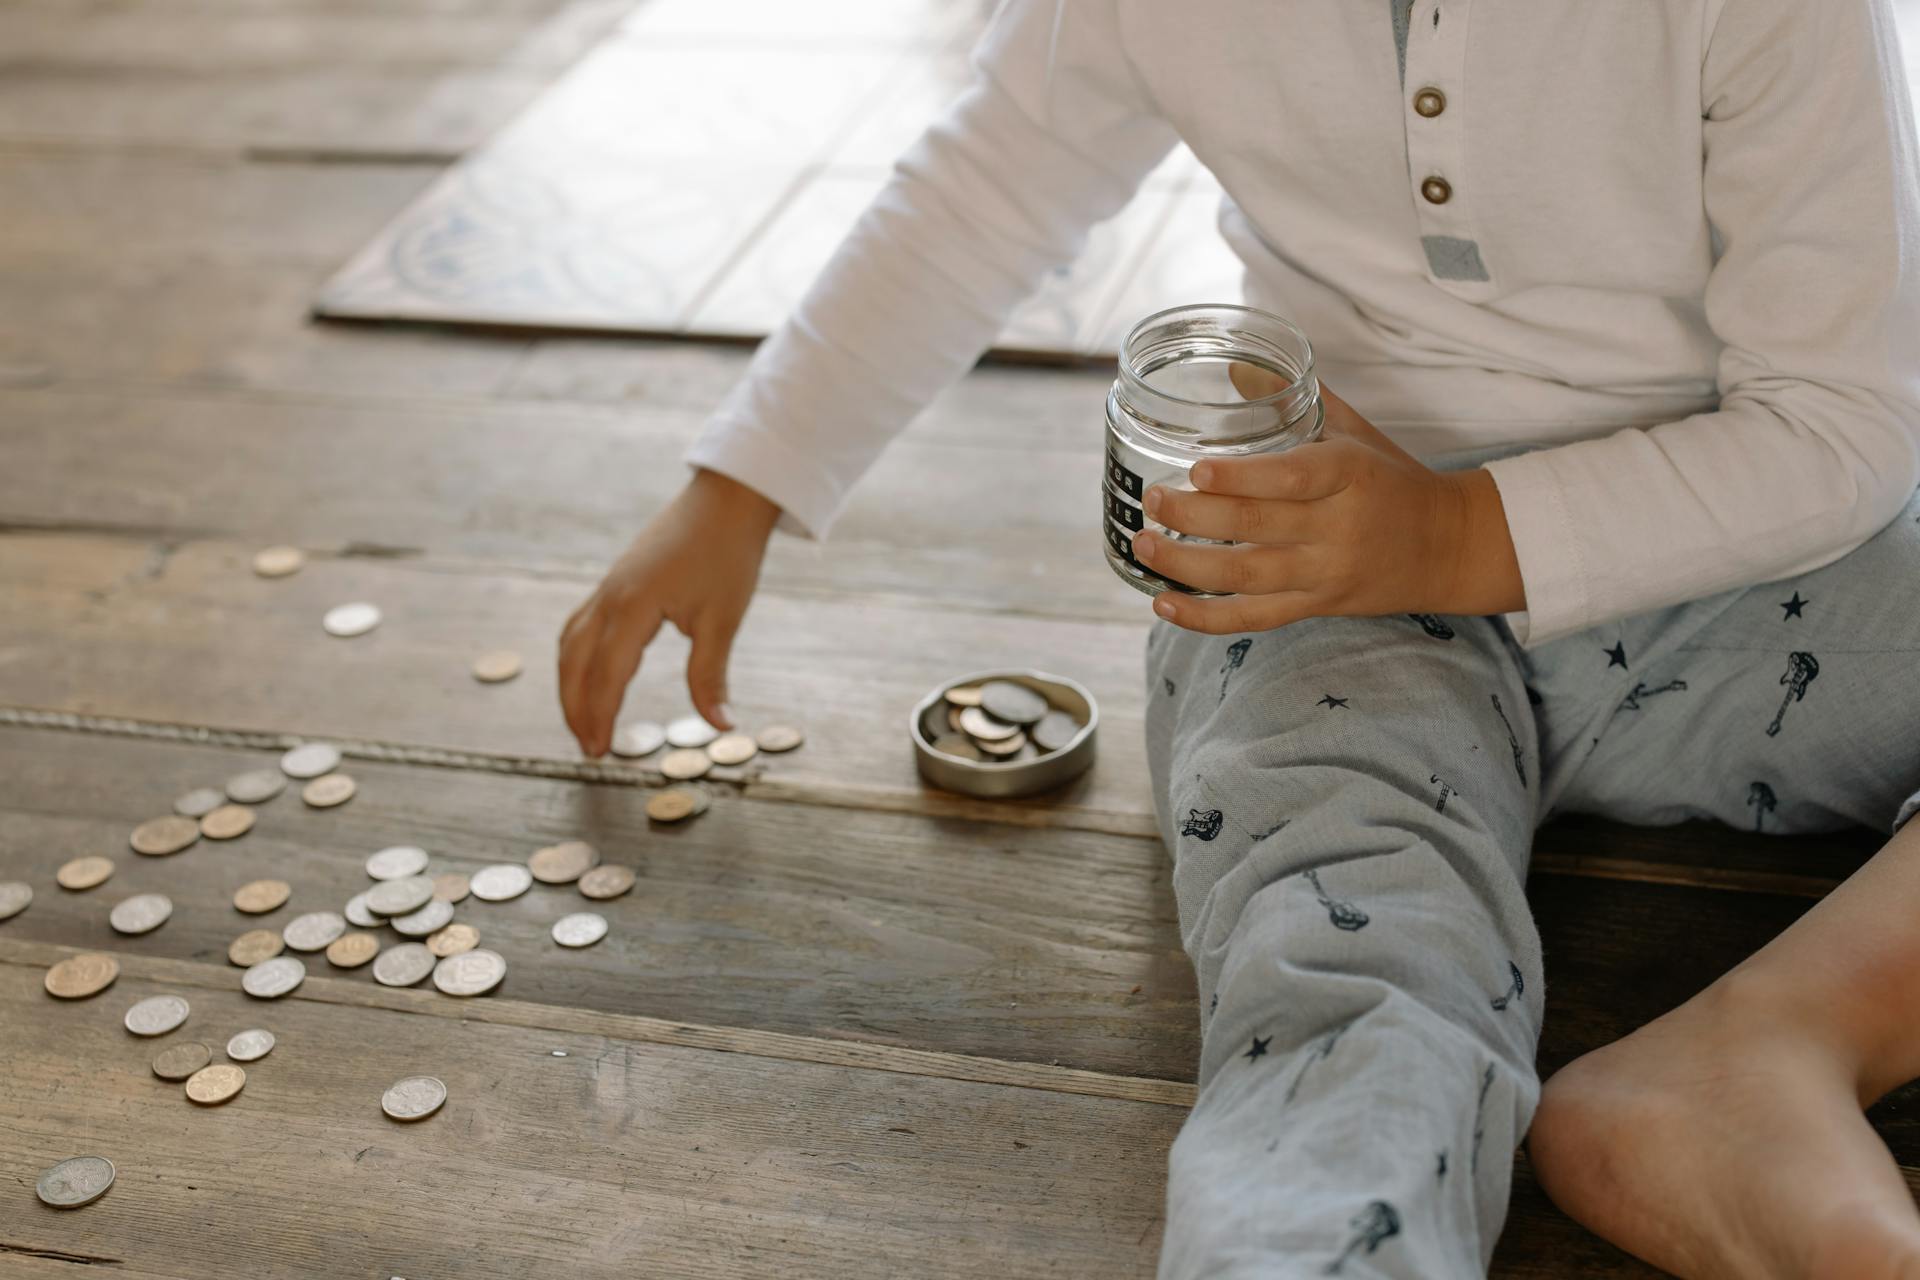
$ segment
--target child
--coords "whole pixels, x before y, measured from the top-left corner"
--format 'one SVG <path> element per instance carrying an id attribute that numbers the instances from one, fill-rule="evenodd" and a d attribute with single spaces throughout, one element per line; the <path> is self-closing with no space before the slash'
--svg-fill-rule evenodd
<path id="1" fill-rule="evenodd" d="M 1512 1150 L 1525 1134 L 1544 1185 L 1567 1212 L 1644 1258 L 1686 1277 L 1920 1277 L 1920 1214 L 1860 1108 L 1920 1072 L 1920 842 L 1912 828 L 1778 940 L 1677 1011 L 1539 1084 L 1533 1067 L 1546 983 L 1523 888 L 1532 830 L 1553 813 L 1587 810 L 1645 824 L 1708 816 L 1774 833 L 1892 826 L 1920 779 L 1920 163 L 1887 0 L 1686 0 L 1598 6 L 1561 0 L 1298 0 L 1006 0 L 977 50 L 973 84 L 909 152 L 790 320 L 767 340 L 690 455 L 695 474 L 565 626 L 560 665 L 564 711 L 587 754 L 605 752 L 625 684 L 663 620 L 691 635 L 694 705 L 723 727 L 725 659 L 773 527 L 818 538 L 885 442 L 986 348 L 1013 307 L 1184 138 L 1226 189 L 1220 227 L 1246 264 L 1246 301 L 1295 320 L 1314 341 L 1330 407 L 1328 438 L 1288 453 L 1197 466 L 1194 493 L 1153 493 L 1149 510 L 1169 528 L 1238 545 L 1193 547 L 1142 533 L 1135 554 L 1169 577 L 1231 596 L 1161 595 L 1148 647 L 1149 762 L 1204 1018 L 1199 1100 L 1172 1151 L 1162 1276 L 1482 1276 L 1506 1214 Z"/>

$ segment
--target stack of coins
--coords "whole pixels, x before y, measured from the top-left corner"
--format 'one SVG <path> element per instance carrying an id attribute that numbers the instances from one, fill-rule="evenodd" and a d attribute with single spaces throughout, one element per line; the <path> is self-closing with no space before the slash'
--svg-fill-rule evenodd
<path id="1" fill-rule="evenodd" d="M 1073 713 L 1053 705 L 1042 691 L 1023 683 L 1004 679 L 952 686 L 923 715 L 919 730 L 934 749 L 957 758 L 980 763 L 1013 763 L 1031 760 L 1063 750 L 1073 742 L 1085 725 Z"/>

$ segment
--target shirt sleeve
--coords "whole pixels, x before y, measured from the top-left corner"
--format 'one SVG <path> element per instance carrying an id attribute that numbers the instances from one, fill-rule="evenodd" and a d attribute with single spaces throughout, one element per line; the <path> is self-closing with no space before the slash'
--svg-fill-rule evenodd
<path id="1" fill-rule="evenodd" d="M 1504 504 L 1525 587 L 1527 611 L 1505 617 L 1528 648 L 1623 616 L 1815 569 L 1842 557 L 1891 521 L 1920 483 L 1920 183 L 1913 114 L 1887 0 L 1723 0 L 1709 38 L 1702 71 L 1705 205 L 1721 251 L 1707 279 L 1705 318 L 1724 345 L 1718 364 L 1719 408 L 1684 419 L 1488 463 Z"/>
<path id="2" fill-rule="evenodd" d="M 823 538 L 856 483 L 887 444 L 932 398 L 974 364 L 1045 274 L 1076 258 L 1092 225 L 1120 211 L 1178 138 L 1154 109 L 1126 58 L 1113 0 L 1005 0 L 972 56 L 973 81 L 958 99 L 896 163 L 891 178 L 854 226 L 789 318 L 768 337 L 694 443 L 686 460 L 737 479 L 781 506 L 780 529 Z"/>

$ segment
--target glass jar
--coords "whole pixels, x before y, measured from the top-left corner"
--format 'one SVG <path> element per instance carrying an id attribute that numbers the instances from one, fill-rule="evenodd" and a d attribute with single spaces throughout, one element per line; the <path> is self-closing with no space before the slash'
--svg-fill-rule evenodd
<path id="1" fill-rule="evenodd" d="M 1213 595 L 1159 575 L 1134 558 L 1130 542 L 1144 527 L 1171 539 L 1208 543 L 1166 528 L 1147 518 L 1140 502 L 1147 486 L 1193 489 L 1188 470 L 1197 461 L 1284 450 L 1320 438 L 1325 416 L 1310 345 L 1304 333 L 1278 315 L 1234 304 L 1195 304 L 1160 311 L 1137 323 L 1122 342 L 1117 375 L 1106 402 L 1106 456 L 1103 522 L 1108 562 L 1124 581 L 1150 596 L 1171 589 L 1200 596 Z"/>

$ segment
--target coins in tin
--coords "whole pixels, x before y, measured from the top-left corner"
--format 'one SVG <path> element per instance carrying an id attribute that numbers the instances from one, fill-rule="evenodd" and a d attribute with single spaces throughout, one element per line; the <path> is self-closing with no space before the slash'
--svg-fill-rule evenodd
<path id="1" fill-rule="evenodd" d="M 961 734 L 949 733 L 938 736 L 931 743 L 935 750 L 960 759 L 979 761 L 985 757 L 973 740 Z"/>
<path id="2" fill-rule="evenodd" d="M 374 959 L 380 948 L 378 937 L 368 932 L 350 932 L 342 935 L 327 945 L 325 955 L 331 965 L 341 968 L 357 968 Z"/>
<path id="3" fill-rule="evenodd" d="M 605 937 L 608 931 L 608 923 L 605 918 L 595 913 L 574 913 L 562 917 L 552 926 L 551 935 L 554 941 L 563 947 L 580 948 L 592 945 Z"/>
<path id="4" fill-rule="evenodd" d="M 0 882 L 0 920 L 6 920 L 24 911 L 31 902 L 34 896 L 32 887 L 24 882 L 14 881 Z"/>
<path id="5" fill-rule="evenodd" d="M 435 957 L 442 958 L 474 949 L 478 944 L 481 935 L 473 926 L 456 922 L 447 925 L 427 938 L 425 944 Z"/>
<path id="6" fill-rule="evenodd" d="M 793 750 L 801 746 L 804 740 L 804 734 L 799 728 L 788 725 L 774 725 L 761 730 L 755 739 L 761 751 L 772 753 L 781 753 Z"/>
<path id="7" fill-rule="evenodd" d="M 185 1084 L 186 1097 L 199 1105 L 216 1105 L 229 1101 L 241 1091 L 246 1081 L 246 1073 L 242 1067 L 228 1063 L 207 1066 L 192 1075 Z"/>
<path id="8" fill-rule="evenodd" d="M 282 755 L 279 764 L 281 771 L 288 777 L 300 780 L 308 780 L 332 772 L 341 763 L 341 755 L 338 749 L 327 743 L 307 743 L 290 749 Z"/>
<path id="9" fill-rule="evenodd" d="M 190 1015 L 190 1006 L 186 1000 L 174 995 L 160 995 L 141 1000 L 129 1008 L 123 1019 L 124 1027 L 132 1034 L 149 1037 L 167 1034 L 182 1025 Z"/>
<path id="10" fill-rule="evenodd" d="M 182 816 L 198 819 L 218 808 L 228 800 L 223 791 L 210 787 L 202 787 L 187 792 L 176 799 L 173 806 L 175 813 Z"/>
<path id="11" fill-rule="evenodd" d="M 119 964 L 113 957 L 99 953 L 81 953 L 63 959 L 49 968 L 44 979 L 44 985 L 49 994 L 62 999 L 79 999 L 93 996 L 110 986 L 118 976 Z"/>
<path id="12" fill-rule="evenodd" d="M 201 834 L 212 840 L 224 840 L 233 839 L 245 834 L 254 826 L 256 818 L 253 809 L 237 804 L 227 804 L 213 810 L 200 819 Z"/>
<path id="13" fill-rule="evenodd" d="M 434 888 L 433 879 L 423 875 L 411 875 L 403 878 L 382 881 L 366 892 L 366 907 L 375 914 L 388 917 L 404 915 L 417 910 L 432 899 Z"/>
<path id="14" fill-rule="evenodd" d="M 281 954 L 284 948 L 283 939 L 277 931 L 266 929 L 256 929 L 242 934 L 231 943 L 228 952 L 229 962 L 246 969 Z"/>
<path id="15" fill-rule="evenodd" d="M 111 1161 L 99 1156 L 81 1156 L 63 1160 L 44 1171 L 36 1182 L 36 1194 L 43 1203 L 56 1208 L 77 1208 L 93 1202 L 105 1193 L 114 1182 L 116 1171 Z"/>
<path id="16" fill-rule="evenodd" d="M 306 558 L 304 552 L 297 547 L 281 545 L 268 547 L 256 552 L 252 560 L 252 567 L 257 576 L 276 578 L 291 575 L 303 567 Z"/>
<path id="17" fill-rule="evenodd" d="M 138 853 L 148 856 L 166 856 L 179 852 L 197 841 L 201 835 L 199 824 L 195 819 L 176 814 L 145 821 L 135 828 L 130 837 L 130 846 Z"/>
<path id="18" fill-rule="evenodd" d="M 402 936 L 421 938 L 436 932 L 452 920 L 454 909 L 452 904 L 436 899 L 432 899 L 413 912 L 391 918 L 388 922 Z"/>
<path id="19" fill-rule="evenodd" d="M 348 923 L 339 914 L 328 911 L 304 913 L 285 924 L 282 933 L 287 947 L 295 951 L 314 952 L 323 950 L 345 932 Z"/>
<path id="20" fill-rule="evenodd" d="M 744 734 L 727 734 L 717 738 L 707 746 L 706 750 L 711 760 L 717 765 L 730 766 L 745 763 L 758 753 L 758 745 L 754 738 Z"/>
<path id="21" fill-rule="evenodd" d="M 232 902 L 236 909 L 247 914 L 262 914 L 276 910 L 288 901 L 291 891 L 287 882 L 271 879 L 248 882 L 235 891 Z"/>
<path id="22" fill-rule="evenodd" d="M 1050 752 L 1062 749 L 1068 745 L 1079 732 L 1081 725 L 1072 715 L 1064 711 L 1050 710 L 1030 729 L 1030 736 L 1035 745 L 1044 751 Z"/>
<path id="23" fill-rule="evenodd" d="M 136 935 L 148 933 L 164 924 L 171 914 L 173 905 L 169 899 L 159 894 L 141 894 L 124 899 L 113 908 L 109 918 L 110 927 L 123 934 Z"/>
<path id="24" fill-rule="evenodd" d="M 433 971 L 434 984 L 441 991 L 449 995 L 466 997 L 481 995 L 497 986 L 506 975 L 506 961 L 495 952 L 481 947 L 442 958 Z"/>
<path id="25" fill-rule="evenodd" d="M 584 897 L 596 900 L 604 900 L 616 898 L 630 891 L 636 881 L 635 873 L 628 867 L 612 864 L 603 864 L 590 869 L 579 879 L 577 887 Z"/>
<path id="26" fill-rule="evenodd" d="M 161 1079 L 174 1082 L 183 1081 L 212 1062 L 212 1050 L 201 1042 L 179 1042 L 161 1048 L 150 1063 L 153 1073 Z"/>
<path id="27" fill-rule="evenodd" d="M 378 606 L 365 602 L 352 602 L 336 606 L 325 613 L 322 620 L 323 629 L 330 635 L 341 638 L 350 638 L 366 634 L 378 626 L 383 618 Z"/>
<path id="28" fill-rule="evenodd" d="M 979 739 L 975 744 L 983 755 L 991 759 L 1002 760 L 1018 758 L 1028 746 L 1028 738 L 1024 732 L 1016 732 L 1010 736 L 996 739 Z"/>
<path id="29" fill-rule="evenodd" d="M 423 944 L 411 942 L 400 944 L 380 953 L 374 962 L 373 973 L 376 981 L 386 986 L 403 987 L 415 985 L 433 971 L 438 958 Z"/>
<path id="30" fill-rule="evenodd" d="M 266 1056 L 275 1046 L 276 1040 L 272 1033 L 264 1029 L 248 1029 L 235 1034 L 226 1045 L 227 1057 L 238 1062 L 250 1062 Z"/>
<path id="31" fill-rule="evenodd" d="M 112 875 L 116 865 L 108 858 L 94 854 L 74 859 L 63 865 L 56 874 L 56 881 L 65 889 L 79 891 L 90 889 L 102 883 Z"/>
<path id="32" fill-rule="evenodd" d="M 638 721 L 619 727 L 613 736 L 610 745 L 612 752 L 616 755 L 629 758 L 643 757 L 657 751 L 666 741 L 666 733 L 662 725 L 649 721 Z"/>
<path id="33" fill-rule="evenodd" d="M 1024 726 L 1035 723 L 1047 713 L 1049 706 L 1047 699 L 1035 690 L 1025 685 L 1008 680 L 992 680 L 981 685 L 980 708 L 998 720 Z"/>
<path id="34" fill-rule="evenodd" d="M 274 999 L 282 997 L 299 987 L 306 976 L 305 966 L 298 958 L 284 955 L 265 960 L 250 967 L 242 976 L 242 988 L 249 995 L 261 998 Z"/>
<path id="35" fill-rule="evenodd" d="M 575 882 L 586 872 L 598 864 L 601 856 L 592 845 L 581 841 L 570 841 L 537 850 L 529 859 L 529 870 L 534 878 L 545 884 L 562 884 Z"/>
<path id="36" fill-rule="evenodd" d="M 965 685 L 948 688 L 943 695 L 944 700 L 953 707 L 960 708 L 982 705 L 983 685 Z"/>
<path id="37" fill-rule="evenodd" d="M 286 777 L 276 769 L 257 769 L 243 772 L 227 780 L 225 787 L 227 797 L 236 803 L 250 805 L 262 804 L 278 796 L 286 787 Z"/>
<path id="38" fill-rule="evenodd" d="M 982 707 L 964 708 L 959 715 L 960 728 L 975 741 L 1004 739 L 1020 733 L 1020 725 L 995 718 Z"/>
<path id="39" fill-rule="evenodd" d="M 382 1112 L 395 1121 L 409 1122 L 418 1121 L 430 1116 L 444 1104 L 448 1095 L 446 1085 L 437 1078 L 429 1076 L 415 1076 L 398 1081 L 383 1094 L 381 1104 Z"/>
<path id="40" fill-rule="evenodd" d="M 471 894 L 482 901 L 503 901 L 515 898 L 526 892 L 532 883 L 532 875 L 526 867 L 516 864 L 501 864 L 484 868 L 470 877 Z"/>
<path id="41" fill-rule="evenodd" d="M 369 856 L 365 865 L 366 873 L 375 880 L 387 881 L 418 875 L 426 868 L 429 858 L 425 850 L 414 846 L 390 846 Z"/>
<path id="42" fill-rule="evenodd" d="M 466 874 L 455 872 L 439 873 L 433 877 L 433 898 L 452 904 L 462 902 L 470 894 L 470 880 Z"/>
<path id="43" fill-rule="evenodd" d="M 302 790 L 302 799 L 308 806 L 316 808 L 328 808 L 338 806 L 352 797 L 357 789 L 356 784 L 350 776 L 337 772 L 324 775 L 309 782 Z"/>
<path id="44" fill-rule="evenodd" d="M 521 673 L 523 663 L 519 653 L 509 650 L 485 652 L 474 660 L 471 670 L 475 679 L 485 683 L 499 683 L 513 679 Z"/>

